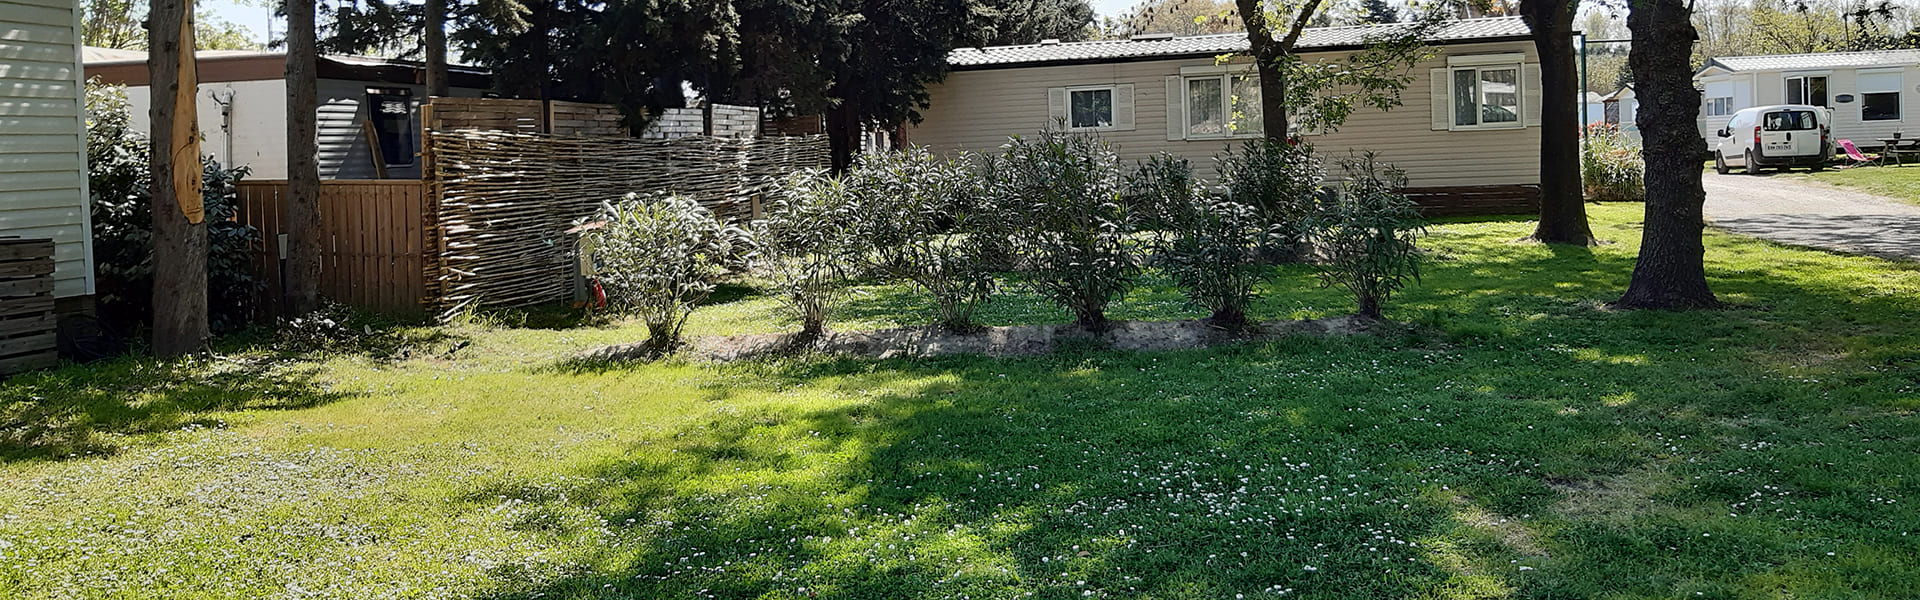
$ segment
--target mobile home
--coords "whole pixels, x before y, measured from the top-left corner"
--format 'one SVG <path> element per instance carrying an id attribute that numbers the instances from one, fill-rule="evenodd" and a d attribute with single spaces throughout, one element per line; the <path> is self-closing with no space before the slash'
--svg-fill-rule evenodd
<path id="1" fill-rule="evenodd" d="M 1715 140 L 1714 133 L 1726 126 L 1730 117 L 1743 108 L 1787 104 L 1824 107 L 1831 111 L 1832 132 L 1835 139 L 1849 139 L 1861 146 L 1881 146 L 1880 140 L 1904 133 L 1907 138 L 1920 135 L 1920 50 L 1878 51 L 1710 58 L 1694 77 L 1704 92 L 1699 126 L 1701 134 L 1711 145 Z"/>
<path id="2" fill-rule="evenodd" d="M 54 240 L 53 294 L 57 312 L 90 310 L 94 286 L 91 225 L 89 219 L 83 97 L 79 59 L 79 10 L 75 0 L 0 0 L 0 237 L 44 238 Z"/>

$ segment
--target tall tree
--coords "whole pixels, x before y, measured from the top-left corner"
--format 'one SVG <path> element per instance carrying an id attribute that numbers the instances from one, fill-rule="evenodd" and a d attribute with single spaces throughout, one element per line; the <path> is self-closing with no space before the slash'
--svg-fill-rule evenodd
<path id="1" fill-rule="evenodd" d="M 160 356 L 178 356 L 203 348 L 209 336 L 207 293 L 207 230 L 202 203 L 202 168 L 199 150 L 196 99 L 198 94 L 194 55 L 194 28 L 192 0 L 154 0 L 148 19 L 148 33 L 152 152 L 150 161 L 154 281 L 153 350 Z"/>
<path id="2" fill-rule="evenodd" d="M 1690 19 L 1691 8 L 1684 0 L 1632 0 L 1627 24 L 1635 41 L 1629 57 L 1641 106 L 1636 121 L 1642 133 L 1646 191 L 1644 226 L 1640 252 L 1626 293 L 1616 303 L 1620 307 L 1676 309 L 1711 307 L 1718 304 L 1706 281 L 1704 270 L 1703 207 L 1705 196 L 1699 159 L 1707 150 L 1696 125 L 1702 95 L 1692 84 L 1691 50 L 1697 36 Z"/>
<path id="3" fill-rule="evenodd" d="M 1292 12 L 1289 20 L 1282 11 L 1267 11 L 1262 0 L 1236 0 L 1236 5 L 1249 37 L 1250 53 L 1255 60 L 1260 79 L 1262 121 L 1265 136 L 1271 140 L 1286 140 L 1289 133 L 1289 121 L 1287 107 L 1287 85 L 1284 79 L 1286 64 L 1292 60 L 1294 49 L 1303 31 L 1319 13 L 1322 0 L 1307 0 Z M 1287 27 L 1283 37 L 1274 39 L 1272 26 L 1276 20 Z"/>
<path id="4" fill-rule="evenodd" d="M 1178 35 L 1197 35 L 1231 33 L 1244 31 L 1233 0 L 1146 0 L 1120 17 L 1120 30 L 1114 33 L 1122 37 L 1135 34 L 1172 33 Z"/>
<path id="5" fill-rule="evenodd" d="M 1362 0 L 1361 7 L 1361 19 L 1364 23 L 1375 24 L 1397 23 L 1400 19 L 1400 11 L 1386 0 Z"/>
<path id="6" fill-rule="evenodd" d="M 982 5 L 979 11 L 985 22 L 976 32 L 978 36 L 966 43 L 985 46 L 1030 44 L 1049 39 L 1068 41 L 1080 41 L 1091 37 L 1094 11 L 1086 0 L 980 0 Z"/>
<path id="7" fill-rule="evenodd" d="M 1579 72 L 1573 45 L 1573 26 L 1580 0 L 1521 0 L 1519 8 L 1523 20 L 1528 24 L 1541 64 L 1542 88 L 1540 173 L 1542 197 L 1539 222 L 1532 237 L 1543 242 L 1588 245 L 1594 240 L 1585 211 L 1580 166 Z"/>
<path id="8" fill-rule="evenodd" d="M 320 188 L 317 158 L 317 112 L 318 108 L 315 0 L 287 0 L 284 9 L 287 16 L 286 95 L 288 182 L 286 224 L 289 241 L 287 271 L 283 275 L 289 282 L 287 304 L 292 315 L 303 315 L 317 308 L 319 300 L 318 284 L 321 270 L 321 254 L 319 196 Z"/>
<path id="9" fill-rule="evenodd" d="M 145 0 L 85 0 L 82 6 L 82 40 L 85 45 L 104 48 L 138 50 L 147 48 L 147 40 L 141 19 L 149 13 L 149 3 Z M 254 38 L 251 29 L 222 18 L 210 11 L 198 11 L 194 18 L 195 24 L 194 44 L 197 50 L 256 50 L 264 48 L 264 44 Z"/>
<path id="10" fill-rule="evenodd" d="M 423 42 L 425 57 L 425 86 L 427 96 L 450 96 L 450 86 L 448 82 L 446 23 L 448 0 L 424 0 Z"/>
<path id="11" fill-rule="evenodd" d="M 845 170 L 860 150 L 864 126 L 892 127 L 920 120 L 919 110 L 928 106 L 926 86 L 944 79 L 949 52 L 964 43 L 977 23 L 974 18 L 974 2 L 967 0 L 847 0 L 841 9 L 841 17 L 848 25 L 839 41 L 839 50 L 821 57 L 822 66 L 832 82 L 827 90 L 830 107 L 825 117 L 834 169 Z"/>

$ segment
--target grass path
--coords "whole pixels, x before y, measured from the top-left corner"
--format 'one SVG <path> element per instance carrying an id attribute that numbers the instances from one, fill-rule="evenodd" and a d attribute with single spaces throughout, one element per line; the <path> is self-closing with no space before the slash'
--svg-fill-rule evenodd
<path id="1" fill-rule="evenodd" d="M 1920 166 L 1865 167 L 1803 174 L 1796 177 L 1899 200 L 1911 204 L 1920 205 Z"/>
<path id="2" fill-rule="evenodd" d="M 1389 316 L 1418 326 L 1383 336 L 1292 340 L 1200 351 L 1125 354 L 1089 348 L 1025 359 L 847 360 L 818 358 L 722 365 L 676 363 L 595 368 L 564 362 L 573 350 L 642 337 L 638 325 L 579 326 L 541 313 L 444 328 L 386 329 L 361 346 L 292 361 L 238 341 L 223 358 L 167 363 L 132 359 L 17 378 L 0 385 L 0 597 L 651 598 L 1920 598 L 1920 267 L 1810 251 L 1709 232 L 1708 271 L 1728 310 L 1690 313 L 1616 312 L 1602 307 L 1624 288 L 1638 240 L 1638 204 L 1593 208 L 1597 234 L 1617 242 L 1590 250 L 1516 243 L 1530 224 L 1499 220 L 1435 226 L 1425 282 L 1391 304 Z M 1340 294 L 1314 288 L 1310 272 L 1286 269 L 1253 312 L 1263 319 L 1329 316 L 1349 310 Z M 736 290 L 695 314 L 695 335 L 780 329 L 771 300 Z M 866 289 L 839 327 L 881 327 L 927 321 L 911 291 L 883 286 Z M 1152 282 L 1113 314 L 1118 318 L 1195 317 L 1162 282 Z M 1069 320 L 1032 296 L 1016 294 L 984 313 L 994 325 Z"/>

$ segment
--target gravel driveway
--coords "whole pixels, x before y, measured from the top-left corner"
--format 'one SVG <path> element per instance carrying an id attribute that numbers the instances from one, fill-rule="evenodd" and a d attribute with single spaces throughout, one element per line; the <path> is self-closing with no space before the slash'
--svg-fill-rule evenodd
<path id="1" fill-rule="evenodd" d="M 1705 212 L 1710 225 L 1783 243 L 1910 260 L 1920 260 L 1920 207 L 1881 197 L 1813 183 L 1796 182 L 1776 176 L 1721 175 L 1705 173 Z"/>

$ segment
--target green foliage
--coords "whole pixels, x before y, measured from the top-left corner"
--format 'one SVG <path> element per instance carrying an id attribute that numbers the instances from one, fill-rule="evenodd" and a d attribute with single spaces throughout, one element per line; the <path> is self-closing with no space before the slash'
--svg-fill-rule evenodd
<path id="1" fill-rule="evenodd" d="M 1303 259 L 1312 219 L 1317 207 L 1315 197 L 1325 176 L 1325 168 L 1310 145 L 1262 138 L 1245 142 L 1238 154 L 1230 151 L 1216 159 L 1222 187 L 1228 200 L 1255 208 L 1271 230 L 1271 248 L 1277 258 L 1284 260 Z"/>
<path id="2" fill-rule="evenodd" d="M 961 332 L 977 329 L 972 316 L 998 289 L 995 270 L 1005 262 L 1006 215 L 983 195 L 980 182 L 969 167 L 971 156 L 955 161 L 936 156 L 922 146 L 895 152 L 864 155 L 848 175 L 847 186 L 861 212 L 860 237 L 873 249 L 867 256 L 875 272 L 887 278 L 908 280 L 929 294 L 937 306 L 942 327 Z"/>
<path id="3" fill-rule="evenodd" d="M 149 183 L 149 145 L 143 132 L 130 130 L 129 106 L 122 86 L 87 85 L 89 180 L 99 316 L 108 324 L 124 332 L 150 322 L 152 306 L 152 210 Z M 252 247 L 259 239 L 257 229 L 234 220 L 238 210 L 236 182 L 247 174 L 246 168 L 224 169 L 209 157 L 204 160 L 203 197 L 207 233 L 210 324 L 215 331 L 230 331 L 245 326 L 252 315 L 254 300 L 262 285 L 254 275 Z"/>
<path id="4" fill-rule="evenodd" d="M 148 39 L 144 24 L 149 8 L 148 0 L 83 0 L 82 5 L 81 37 L 84 45 L 104 48 L 142 50 L 146 48 Z M 255 38 L 249 28 L 225 19 L 212 10 L 198 10 L 194 17 L 196 48 L 200 50 L 260 50 L 266 46 Z M 236 5 L 263 5 L 256 0 L 233 0 Z"/>
<path id="5" fill-rule="evenodd" d="M 1155 263 L 1175 282 L 1192 305 L 1209 311 L 1213 323 L 1230 328 L 1245 325 L 1254 287 L 1273 273 L 1262 254 L 1269 237 L 1269 226 L 1254 207 L 1207 194 L 1191 184 L 1192 173 L 1185 160 L 1159 156 L 1144 163 L 1133 179 L 1135 188 L 1160 189 L 1167 235 L 1157 238 L 1158 251 Z"/>
<path id="6" fill-rule="evenodd" d="M 843 182 L 818 169 L 795 172 L 780 182 L 763 218 L 753 224 L 752 238 L 758 251 L 756 265 L 760 274 L 770 282 L 794 317 L 801 321 L 803 337 L 824 334 L 826 320 L 847 295 L 849 282 L 867 245 L 861 237 L 864 214 Z"/>
<path id="7" fill-rule="evenodd" d="M 1425 228 L 1413 202 L 1400 192 L 1407 182 L 1404 173 L 1390 165 L 1379 165 L 1372 152 L 1341 160 L 1341 166 L 1347 178 L 1338 197 L 1323 203 L 1314 221 L 1314 240 L 1322 256 L 1317 264 L 1323 287 L 1343 286 L 1353 295 L 1358 306 L 1358 316 L 1381 319 L 1381 307 L 1394 292 L 1419 279 L 1419 254 L 1415 242 Z"/>
<path id="8" fill-rule="evenodd" d="M 724 224 L 696 201 L 678 196 L 628 194 L 623 200 L 605 203 L 583 236 L 582 251 L 594 262 L 595 276 L 616 305 L 637 315 L 649 330 L 648 346 L 655 352 L 666 353 L 679 344 L 681 330 L 695 306 L 707 298 L 719 281 L 746 258 L 748 243 L 745 231 Z"/>
<path id="9" fill-rule="evenodd" d="M 1137 226 L 1121 195 L 1125 188 L 1119 160 L 1109 145 L 1095 136 L 1044 131 L 1033 137 L 1015 137 L 1004 146 L 1001 154 L 985 161 L 982 177 L 990 187 L 993 200 L 1012 219 L 1009 241 L 1021 275 L 1036 291 L 1074 313 L 1077 325 L 1096 330 L 1107 327 L 1105 308 L 1129 290 L 1140 271 L 1139 247 L 1133 236 Z"/>
<path id="10" fill-rule="evenodd" d="M 1645 194 L 1644 176 L 1645 164 L 1640 147 L 1612 124 L 1594 124 L 1587 127 L 1582 142 L 1581 168 L 1585 198 L 1592 201 L 1641 201 Z"/>

